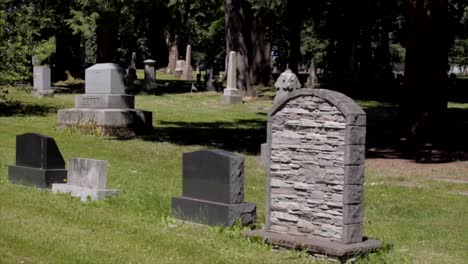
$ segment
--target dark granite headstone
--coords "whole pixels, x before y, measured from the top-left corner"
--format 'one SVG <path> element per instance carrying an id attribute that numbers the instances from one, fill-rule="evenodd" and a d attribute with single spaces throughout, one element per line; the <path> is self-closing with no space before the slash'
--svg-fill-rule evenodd
<path id="1" fill-rule="evenodd" d="M 12 183 L 30 186 L 35 186 L 39 188 L 47 188 L 53 183 L 62 183 L 66 181 L 67 172 L 65 169 L 65 162 L 53 138 L 48 137 L 40 134 L 32 133 L 28 133 L 16 136 L 16 165 L 10 166 L 8 170 L 9 180 Z"/>
<path id="2" fill-rule="evenodd" d="M 181 197 L 174 197 L 172 202 L 173 208 L 173 215 L 177 218 L 212 225 L 218 225 L 231 226 L 240 218 L 243 224 L 245 225 L 255 222 L 256 216 L 256 204 L 243 203 L 244 193 L 244 158 L 222 150 L 204 150 L 183 154 L 183 189 Z"/>

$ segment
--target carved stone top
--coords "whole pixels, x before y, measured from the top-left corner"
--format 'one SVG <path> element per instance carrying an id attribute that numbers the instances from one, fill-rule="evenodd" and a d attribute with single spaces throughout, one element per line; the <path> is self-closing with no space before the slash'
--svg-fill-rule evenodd
<path id="1" fill-rule="evenodd" d="M 280 101 L 280 99 L 287 95 L 288 93 L 292 92 L 301 88 L 301 83 L 300 83 L 298 78 L 290 69 L 286 69 L 278 78 L 275 84 L 275 87 L 277 91 L 274 101 L 274 103 L 276 103 Z"/>

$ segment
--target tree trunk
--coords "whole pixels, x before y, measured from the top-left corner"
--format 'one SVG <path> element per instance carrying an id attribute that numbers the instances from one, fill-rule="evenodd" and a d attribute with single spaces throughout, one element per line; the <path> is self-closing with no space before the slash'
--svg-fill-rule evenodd
<path id="1" fill-rule="evenodd" d="M 289 36 L 288 34 L 289 42 L 289 57 L 288 61 L 289 69 L 298 75 L 299 60 L 301 55 L 300 50 L 301 40 L 301 36 L 300 36 L 303 24 L 302 11 L 303 6 L 300 1 L 296 0 L 288 0 L 287 5 L 287 11 L 288 13 L 287 18 L 288 28 Z"/>
<path id="2" fill-rule="evenodd" d="M 115 53 L 115 41 L 116 31 L 113 25 L 118 25 L 118 23 L 114 21 L 115 17 L 113 17 L 109 14 L 103 14 L 98 21 L 97 25 L 96 34 L 97 50 L 96 63 L 106 63 L 113 62 Z"/>
<path id="3" fill-rule="evenodd" d="M 237 52 L 237 87 L 243 96 L 255 96 L 255 91 L 251 85 L 249 57 L 249 50 L 251 50 L 251 31 L 248 22 L 250 21 L 251 9 L 250 4 L 245 0 L 225 0 L 225 27 L 226 47 L 227 55 L 231 50 Z"/>
<path id="4" fill-rule="evenodd" d="M 419 150 L 423 145 L 438 143 L 444 138 L 444 132 L 447 128 L 446 124 L 447 106 L 447 82 L 448 48 L 447 22 L 448 5 L 447 0 L 409 0 L 408 21 L 408 33 L 405 72 L 405 84 L 401 96 L 400 112 L 401 126 L 403 137 L 409 139 Z"/>
<path id="5" fill-rule="evenodd" d="M 253 18 L 252 25 L 252 31 L 251 35 L 252 41 L 252 47 L 251 70 L 251 79 L 253 84 L 256 85 L 261 84 L 265 86 L 269 86 L 271 77 L 270 58 L 271 48 L 269 38 L 268 40 L 267 31 L 265 17 L 261 15 L 258 15 Z"/>
<path id="6" fill-rule="evenodd" d="M 55 81 L 66 80 L 68 75 L 66 72 L 67 70 L 73 77 L 82 77 L 81 68 L 81 49 L 80 45 L 81 37 L 80 35 L 74 35 L 68 30 L 62 30 L 57 34 L 56 39 L 56 53 L 54 57 L 54 62 L 55 66 L 53 70 L 52 79 Z"/>

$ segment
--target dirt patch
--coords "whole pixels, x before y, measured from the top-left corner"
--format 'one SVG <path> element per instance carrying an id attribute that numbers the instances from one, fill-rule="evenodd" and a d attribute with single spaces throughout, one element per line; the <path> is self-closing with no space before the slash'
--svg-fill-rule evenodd
<path id="1" fill-rule="evenodd" d="M 405 177 L 432 180 L 436 180 L 457 183 L 468 183 L 468 161 L 460 161 L 445 163 L 430 163 L 432 164 L 418 163 L 410 160 L 400 159 L 393 159 L 374 158 L 366 160 L 366 168 L 385 176 L 396 177 Z"/>

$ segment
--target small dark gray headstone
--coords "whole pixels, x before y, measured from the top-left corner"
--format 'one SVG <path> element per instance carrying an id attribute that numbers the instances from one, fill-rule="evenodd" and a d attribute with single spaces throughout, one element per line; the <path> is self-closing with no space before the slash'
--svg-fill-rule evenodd
<path id="1" fill-rule="evenodd" d="M 183 186 L 182 197 L 173 197 L 173 215 L 177 218 L 212 225 L 218 225 L 231 226 L 240 218 L 242 223 L 246 225 L 255 222 L 256 212 L 256 208 L 255 204 L 243 203 L 244 193 L 244 158 L 236 155 L 232 153 L 220 150 L 203 150 L 183 154 Z"/>
<path id="2" fill-rule="evenodd" d="M 53 138 L 48 137 L 40 134 L 32 133 L 28 133 L 16 136 L 16 165 L 12 166 L 9 166 L 9 181 L 12 183 L 30 186 L 35 186 L 39 188 L 47 188 L 53 183 L 62 183 L 66 181 L 67 172 L 65 169 L 65 162 Z"/>

